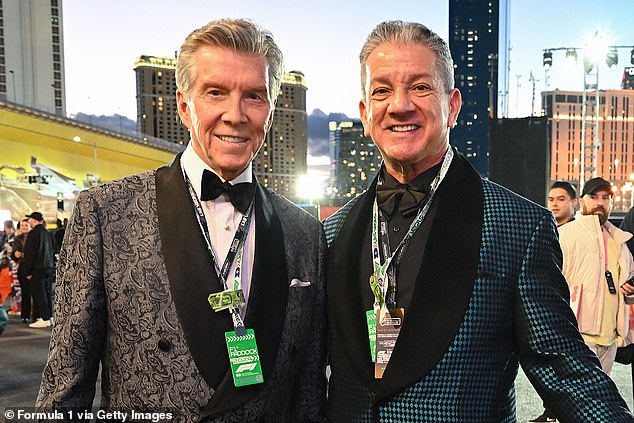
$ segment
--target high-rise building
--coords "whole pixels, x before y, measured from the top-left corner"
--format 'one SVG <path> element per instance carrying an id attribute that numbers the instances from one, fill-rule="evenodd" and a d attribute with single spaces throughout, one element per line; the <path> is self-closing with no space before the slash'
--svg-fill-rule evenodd
<path id="1" fill-rule="evenodd" d="M 178 144 L 186 144 L 190 138 L 187 128 L 181 122 L 177 107 L 176 96 L 177 89 L 175 77 L 176 58 L 148 56 L 139 56 L 135 62 L 134 69 L 136 74 L 137 98 L 137 131 Z"/>
<path id="2" fill-rule="evenodd" d="M 613 182 L 616 190 L 615 201 L 615 210 L 626 210 L 634 204 L 633 188 L 634 178 L 634 89 L 626 90 L 606 90 L 600 92 L 597 131 L 599 147 L 593 156 L 597 162 L 592 164 L 596 171 L 596 175 Z M 579 187 L 580 175 L 583 92 L 554 90 L 542 93 L 543 114 L 548 118 L 550 127 L 549 134 L 551 148 L 550 179 L 555 180 L 566 180 Z M 588 114 L 594 114 L 594 104 L 589 104 Z"/>
<path id="3" fill-rule="evenodd" d="M 548 130 L 548 119 L 544 117 L 527 117 L 525 118 L 501 118 L 492 120 L 489 148 L 489 179 L 539 204 L 545 205 L 550 182 L 550 156 L 551 152 L 547 134 Z"/>
<path id="4" fill-rule="evenodd" d="M 65 97 L 62 4 L 62 0 L 0 0 L 0 100 L 16 103 L 65 117 Z"/>
<path id="5" fill-rule="evenodd" d="M 497 116 L 498 74 L 498 50 L 499 0 L 449 0 L 449 44 L 455 68 L 455 85 L 462 93 L 463 102 L 457 126 L 451 130 L 450 137 L 451 144 L 457 147 L 470 161 L 482 176 L 486 176 L 488 171 L 488 154 L 489 120 Z"/>
<path id="6" fill-rule="evenodd" d="M 296 187 L 299 176 L 307 173 L 307 128 L 306 95 L 307 86 L 303 73 L 298 71 L 292 71 L 284 74 L 280 93 L 277 100 L 272 126 L 266 137 L 263 145 L 253 162 L 253 169 L 259 181 L 268 187 L 292 200 L 298 200 Z"/>
<path id="7" fill-rule="evenodd" d="M 329 128 L 331 167 L 329 186 L 329 193 L 335 205 L 342 205 L 368 188 L 374 175 L 380 167 L 382 159 L 379 151 L 370 137 L 365 136 L 363 126 L 360 120 L 330 122 Z"/>

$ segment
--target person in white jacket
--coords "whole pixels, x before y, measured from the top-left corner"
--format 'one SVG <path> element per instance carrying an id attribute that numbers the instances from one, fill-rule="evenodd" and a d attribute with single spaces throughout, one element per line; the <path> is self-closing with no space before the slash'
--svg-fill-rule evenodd
<path id="1" fill-rule="evenodd" d="M 577 319 L 580 332 L 589 348 L 595 352 L 605 373 L 610 374 L 618 346 L 624 346 L 633 342 L 634 336 L 630 335 L 628 303 L 634 303 L 634 286 L 627 282 L 634 273 L 634 261 L 626 243 L 633 236 L 628 232 L 622 231 L 607 220 L 612 210 L 612 192 L 611 183 L 599 177 L 588 180 L 584 187 L 579 201 L 581 209 L 575 216 L 575 220 L 559 228 L 560 242 L 563 254 L 563 273 L 570 287 L 570 302 Z"/>

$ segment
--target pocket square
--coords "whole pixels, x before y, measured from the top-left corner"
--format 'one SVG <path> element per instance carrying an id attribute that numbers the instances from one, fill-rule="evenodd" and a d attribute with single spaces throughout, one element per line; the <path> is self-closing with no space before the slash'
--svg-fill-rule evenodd
<path id="1" fill-rule="evenodd" d="M 296 278 L 295 278 L 291 280 L 290 287 L 306 287 L 311 285 L 311 282 L 309 281 L 302 281 Z"/>

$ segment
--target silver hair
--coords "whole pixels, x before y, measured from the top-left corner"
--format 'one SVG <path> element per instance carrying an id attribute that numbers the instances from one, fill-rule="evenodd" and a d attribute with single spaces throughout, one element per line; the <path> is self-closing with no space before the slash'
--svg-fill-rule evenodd
<path id="1" fill-rule="evenodd" d="M 202 46 L 207 46 L 227 48 L 234 51 L 266 58 L 269 65 L 269 89 L 270 101 L 274 102 L 279 94 L 284 71 L 283 66 L 283 55 L 273 38 L 272 34 L 248 19 L 223 19 L 212 21 L 200 28 L 193 31 L 186 39 L 180 48 L 178 55 L 176 69 L 176 81 L 178 88 L 184 93 L 188 95 L 197 75 L 192 75 L 192 57 Z"/>
<path id="2" fill-rule="evenodd" d="M 425 26 L 419 23 L 394 20 L 380 23 L 370 34 L 367 38 L 364 44 L 359 57 L 361 66 L 361 84 L 364 97 L 367 74 L 366 73 L 366 65 L 369 55 L 380 45 L 386 43 L 394 43 L 402 45 L 409 44 L 419 44 L 428 48 L 437 56 L 437 70 L 442 80 L 444 88 L 447 92 L 451 91 L 454 87 L 454 66 L 448 45 L 442 38 Z"/>

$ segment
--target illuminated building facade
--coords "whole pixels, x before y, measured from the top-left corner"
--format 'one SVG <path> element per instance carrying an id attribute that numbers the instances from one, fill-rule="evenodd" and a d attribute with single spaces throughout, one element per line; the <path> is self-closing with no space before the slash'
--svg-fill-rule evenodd
<path id="1" fill-rule="evenodd" d="M 64 50 L 63 45 L 62 0 L 0 0 L 0 100 L 23 105 L 60 116 L 65 116 Z"/>
<path id="2" fill-rule="evenodd" d="M 486 176 L 488 171 L 488 155 L 489 119 L 497 117 L 498 71 L 498 52 L 499 0 L 449 0 L 449 45 L 454 63 L 455 86 L 461 91 L 463 102 L 457 125 L 450 133 L 450 142 L 467 157 L 481 175 Z"/>
<path id="3" fill-rule="evenodd" d="M 284 74 L 280 93 L 278 97 L 271 129 L 268 133 L 262 147 L 253 162 L 253 169 L 259 181 L 276 192 L 292 200 L 298 200 L 297 196 L 296 187 L 299 176 L 307 173 L 307 128 L 306 95 L 307 86 L 303 73 L 295 70 Z"/>
<path id="4" fill-rule="evenodd" d="M 341 205 L 360 194 L 368 188 L 372 179 L 381 166 L 382 159 L 379 151 L 369 136 L 365 136 L 362 123 L 358 120 L 331 122 L 329 128 L 331 167 L 329 186 L 330 195 L 333 201 L 333 205 Z"/>
<path id="5" fill-rule="evenodd" d="M 187 128 L 182 124 L 177 110 L 176 93 L 177 89 L 175 75 L 176 59 L 172 58 L 149 56 L 140 56 L 135 62 L 134 68 L 136 75 L 137 105 L 137 131 L 178 144 L 186 144 L 190 138 Z"/>
<path id="6" fill-rule="evenodd" d="M 634 202 L 632 187 L 634 180 L 634 90 L 627 90 L 606 90 L 600 92 L 599 103 L 599 119 L 597 129 L 600 145 L 596 155 L 596 175 L 614 183 L 616 194 L 614 198 L 616 211 L 628 210 Z M 580 174 L 582 102 L 583 92 L 554 90 L 542 92 L 542 113 L 548 118 L 550 125 L 549 134 L 551 149 L 550 180 L 566 180 L 579 187 Z M 594 114 L 593 105 L 589 105 L 588 115 Z"/>

